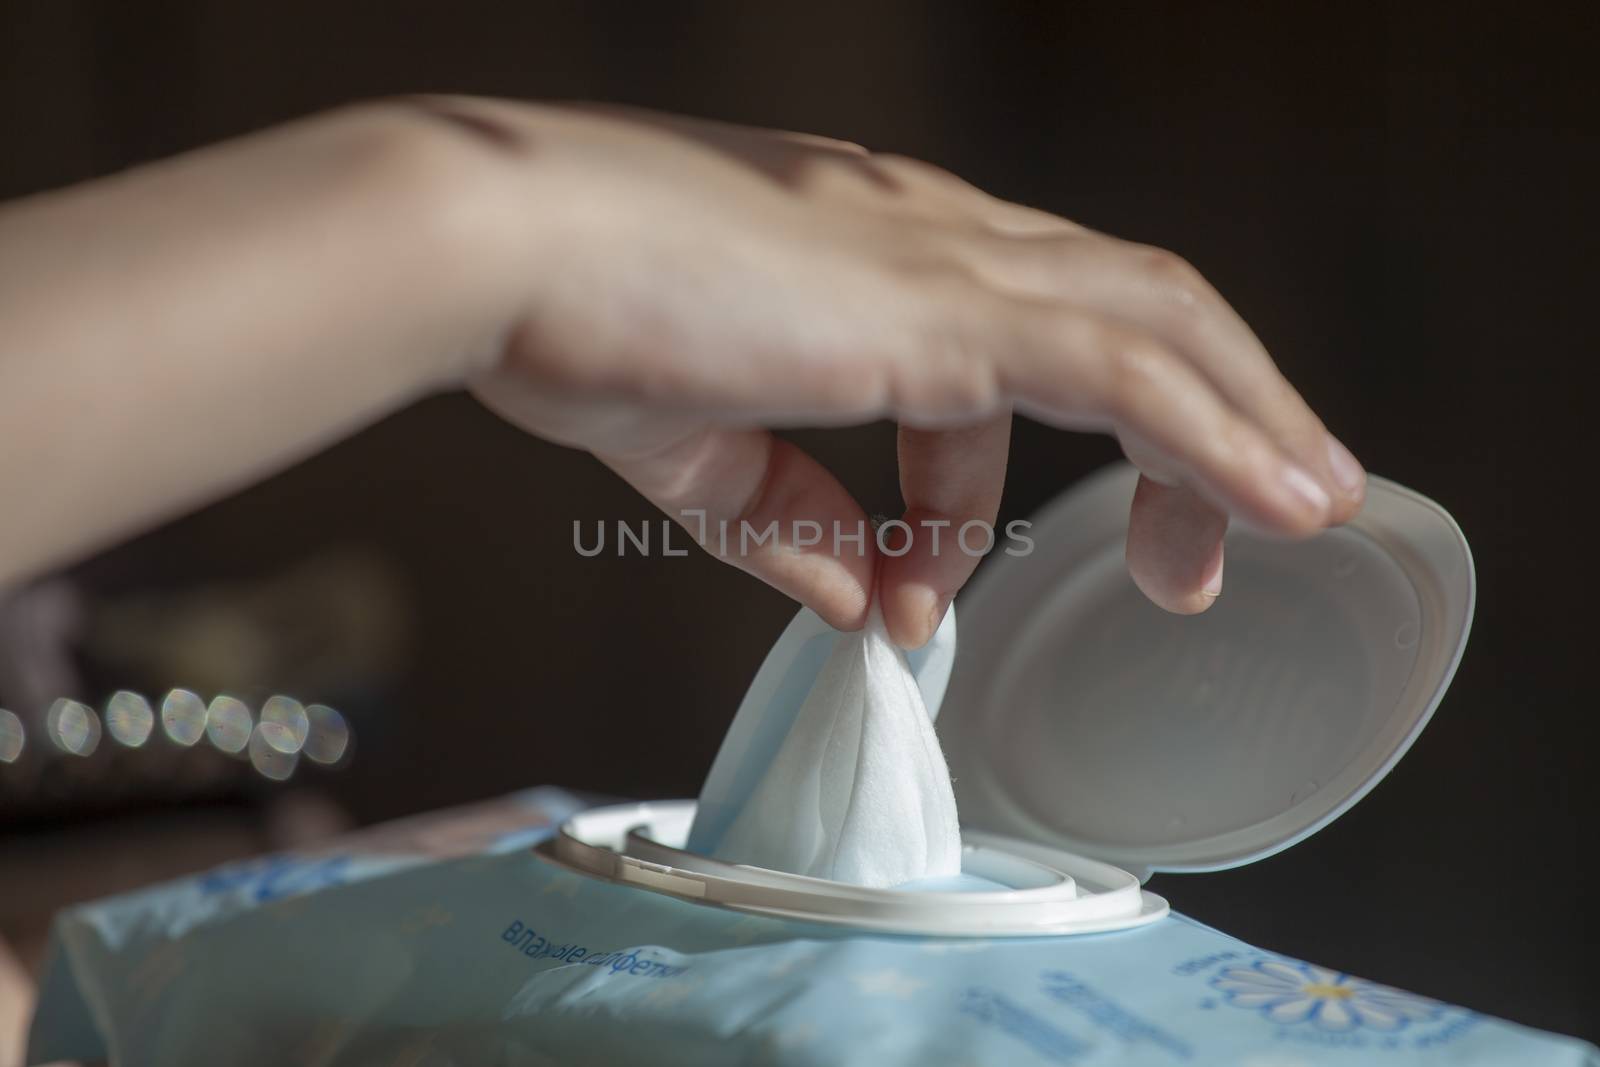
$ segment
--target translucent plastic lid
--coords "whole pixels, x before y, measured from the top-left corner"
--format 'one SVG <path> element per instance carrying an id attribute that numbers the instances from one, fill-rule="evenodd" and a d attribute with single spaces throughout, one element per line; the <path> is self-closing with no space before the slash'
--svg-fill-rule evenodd
<path id="1" fill-rule="evenodd" d="M 1237 530 L 1228 534 L 1225 591 L 1208 613 L 1190 617 L 1171 616 L 1147 601 L 1126 574 L 1123 540 L 1137 472 L 1118 464 L 1076 486 L 1033 518 L 1031 555 L 993 558 L 960 599 L 964 634 L 938 726 L 963 825 L 1042 843 L 1116 865 L 1146 879 L 1152 871 L 1212 871 L 1256 861 L 1300 841 L 1348 809 L 1389 772 L 1421 731 L 1447 688 L 1467 639 L 1474 603 L 1474 571 L 1466 541 L 1448 513 L 1424 497 L 1383 479 L 1370 478 L 1365 507 L 1355 521 L 1305 542 L 1284 542 Z"/>

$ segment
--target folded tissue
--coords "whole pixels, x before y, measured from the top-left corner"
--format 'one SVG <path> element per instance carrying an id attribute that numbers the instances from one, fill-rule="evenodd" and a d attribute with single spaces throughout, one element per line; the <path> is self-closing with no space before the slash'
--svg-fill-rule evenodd
<path id="1" fill-rule="evenodd" d="M 774 755 L 711 853 L 716 859 L 877 888 L 960 875 L 961 843 L 950 776 L 924 698 L 905 654 L 891 641 L 876 603 L 864 629 L 831 637 L 833 647 Z M 940 629 L 938 652 L 955 639 L 953 622 Z M 755 710 L 772 715 L 770 705 Z"/>

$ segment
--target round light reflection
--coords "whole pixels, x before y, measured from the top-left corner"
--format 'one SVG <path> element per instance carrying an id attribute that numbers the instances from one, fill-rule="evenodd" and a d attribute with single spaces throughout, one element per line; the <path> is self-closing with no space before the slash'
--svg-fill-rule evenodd
<path id="1" fill-rule="evenodd" d="M 164 731 L 169 739 L 175 743 L 187 747 L 196 744 L 205 732 L 207 721 L 207 707 L 196 693 L 176 687 L 168 693 L 162 702 L 161 718 Z"/>
<path id="2" fill-rule="evenodd" d="M 350 741 L 351 731 L 345 719 L 340 712 L 328 706 L 320 704 L 310 704 L 304 709 L 308 719 L 308 730 L 302 749 L 305 755 L 314 762 L 325 765 L 335 765 L 346 755 Z"/>
<path id="3" fill-rule="evenodd" d="M 207 710 L 205 732 L 212 745 L 225 753 L 238 754 L 245 749 L 251 737 L 253 724 L 251 710 L 241 701 L 228 695 L 220 695 L 212 700 Z"/>
<path id="4" fill-rule="evenodd" d="M 70 754 L 86 757 L 95 752 L 101 738 L 101 724 L 94 710 L 83 703 L 65 698 L 59 698 L 52 704 L 46 715 L 46 730 L 53 742 L 64 751 Z"/>
<path id="5" fill-rule="evenodd" d="M 248 744 L 248 757 L 255 770 L 263 776 L 274 781 L 284 781 L 291 777 L 299 761 L 299 751 L 284 752 L 275 745 L 271 739 L 272 731 L 267 729 L 268 724 L 262 723 L 257 726 L 250 736 Z"/>
<path id="6" fill-rule="evenodd" d="M 20 757 L 25 745 L 25 730 L 19 715 L 0 707 L 0 763 L 11 763 Z"/>
<path id="7" fill-rule="evenodd" d="M 263 742 L 273 750 L 286 755 L 297 755 L 306 742 L 310 727 L 310 722 L 306 709 L 300 702 L 281 695 L 274 695 L 265 702 L 261 709 L 257 731 Z"/>
<path id="8" fill-rule="evenodd" d="M 118 743 L 134 748 L 142 746 L 150 736 L 154 725 L 154 715 L 148 702 L 142 695 L 122 689 L 114 694 L 107 702 L 104 713 L 105 729 Z"/>

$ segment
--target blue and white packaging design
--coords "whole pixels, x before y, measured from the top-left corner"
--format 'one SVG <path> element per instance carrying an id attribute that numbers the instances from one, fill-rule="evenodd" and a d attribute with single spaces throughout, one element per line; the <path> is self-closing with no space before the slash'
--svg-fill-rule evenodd
<path id="1" fill-rule="evenodd" d="M 1595 1048 L 1257 949 L 1178 915 L 1118 933 L 1000 940 L 900 938 L 752 916 L 575 875 L 548 862 L 528 848 L 582 804 L 560 790 L 538 789 L 493 804 L 367 834 L 332 852 L 270 857 L 73 909 L 59 915 L 28 1062 L 106 1058 L 119 1067 L 203 1065 L 557 1065 L 620 1064 L 915 1065 L 919 1067 L 1216 1064 L 1280 1067 L 1390 1064 L 1597 1067 Z"/>
<path id="2" fill-rule="evenodd" d="M 938 718 L 963 823 L 962 874 L 984 874 L 987 887 L 870 888 L 719 862 L 710 856 L 771 765 L 836 638 L 804 612 L 761 667 L 699 799 L 594 811 L 561 790 L 537 789 L 476 809 L 376 829 L 322 854 L 272 857 L 66 911 L 57 920 L 29 1061 L 106 1058 L 119 1067 L 202 1065 L 517 1064 L 1006 1065 L 1329 1067 L 1378 1064 L 1600 1067 L 1595 1048 L 1255 948 L 1173 913 L 1139 881 L 1152 870 L 1199 872 L 1243 864 L 1292 846 L 1346 810 L 1391 769 L 1437 708 L 1465 645 L 1475 599 L 1470 553 L 1458 527 L 1436 503 L 1374 478 L 1362 514 L 1345 528 L 1293 547 L 1237 533 L 1229 541 L 1231 596 L 1197 622 L 1160 615 L 1127 582 L 1121 551 L 1135 472 L 1124 465 L 1091 478 L 1039 515 L 1036 557 L 995 561 L 962 601 L 969 641 L 954 669 L 953 629 L 907 661 L 925 704 Z"/>

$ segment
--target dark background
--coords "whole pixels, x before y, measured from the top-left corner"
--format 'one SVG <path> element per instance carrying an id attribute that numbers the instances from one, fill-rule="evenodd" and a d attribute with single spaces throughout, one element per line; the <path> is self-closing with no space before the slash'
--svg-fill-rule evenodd
<path id="1" fill-rule="evenodd" d="M 1591 396 L 1600 176 L 1595 9 L 1266 5 L 1248 7 L 868 3 L 864 5 L 131 2 L 0 6 L 0 196 L 70 183 L 357 97 L 414 90 L 608 100 L 832 135 L 938 162 L 996 193 L 1185 254 L 1234 302 L 1327 422 L 1373 470 L 1430 494 L 1453 512 L 1474 546 L 1481 589 L 1472 645 L 1438 716 L 1409 756 L 1352 814 L 1289 852 L 1234 872 L 1157 878 L 1175 907 L 1257 944 L 1541 1027 L 1600 1038 L 1587 852 L 1594 840 L 1592 637 Z M 346 771 L 298 778 L 366 821 L 546 782 L 636 796 L 694 795 L 745 684 L 793 608 L 777 594 L 707 559 L 576 558 L 570 522 L 654 517 L 593 459 L 522 436 L 459 396 L 426 401 L 282 476 L 79 566 L 70 576 L 95 603 L 271 577 L 334 547 L 380 562 L 400 593 L 408 653 L 355 711 L 360 749 Z M 1002 519 L 1024 516 L 1115 453 L 1109 443 L 1019 423 Z M 898 513 L 891 426 L 799 435 L 875 512 Z M 0 818 L 14 841 L 70 832 L 87 821 L 125 819 L 144 802 L 137 788 L 97 807 L 86 788 Z M 204 803 L 252 803 L 260 785 L 216 791 Z"/>

